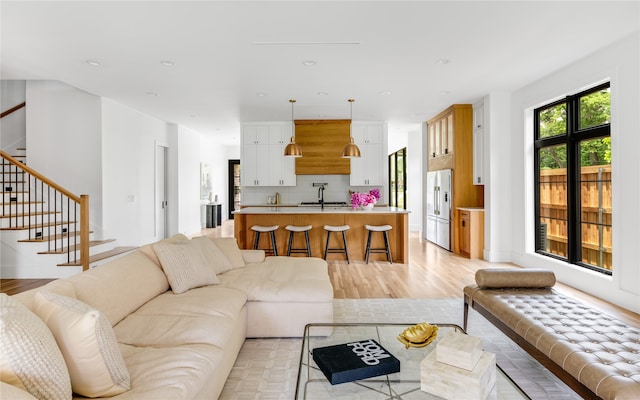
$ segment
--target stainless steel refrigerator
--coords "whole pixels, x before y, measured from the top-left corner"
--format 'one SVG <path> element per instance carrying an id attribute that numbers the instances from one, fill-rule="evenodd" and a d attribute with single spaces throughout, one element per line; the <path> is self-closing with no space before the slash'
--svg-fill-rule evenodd
<path id="1" fill-rule="evenodd" d="M 451 233 L 450 227 L 451 223 L 452 173 L 450 168 L 445 170 L 427 172 L 426 201 L 426 217 L 424 238 L 448 250 L 452 250 L 450 241 Z"/>

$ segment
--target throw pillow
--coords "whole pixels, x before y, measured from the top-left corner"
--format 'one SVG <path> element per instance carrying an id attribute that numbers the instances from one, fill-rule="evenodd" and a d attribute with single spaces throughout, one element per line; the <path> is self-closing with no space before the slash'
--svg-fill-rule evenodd
<path id="1" fill-rule="evenodd" d="M 204 256 L 207 263 L 209 265 L 215 270 L 216 274 L 223 273 L 232 269 L 233 267 L 230 261 L 219 248 L 215 245 L 213 241 L 206 237 L 202 236 L 198 237 L 194 237 L 191 241 L 196 247 L 198 247 Z"/>
<path id="2" fill-rule="evenodd" d="M 220 283 L 213 268 L 207 265 L 205 258 L 200 250 L 198 245 L 195 245 L 190 241 L 172 243 L 162 242 L 154 244 L 154 249 L 160 261 L 161 266 L 166 275 L 172 290 L 176 294 L 183 293 L 192 288 Z"/>
<path id="3" fill-rule="evenodd" d="M 241 252 L 238 246 L 235 238 L 231 237 L 226 237 L 222 238 L 218 237 L 214 237 L 208 236 L 213 242 L 222 252 L 231 263 L 234 268 L 238 268 L 245 267 L 245 262 Z"/>
<path id="4" fill-rule="evenodd" d="M 121 354 L 116 338 L 109 320 L 98 310 L 93 308 L 78 300 L 68 297 L 42 291 L 36 294 L 34 300 L 35 311 L 51 330 L 61 350 L 69 371 L 73 391 L 80 395 L 88 397 L 105 397 L 117 395 L 130 389 L 130 376 Z"/>
<path id="5" fill-rule="evenodd" d="M 72 399 L 72 392 L 69 374 L 62 354 L 52 333 L 43 321 L 30 311 L 20 302 L 5 294 L 0 294 L 0 377 L 2 381 L 27 391 L 37 399 Z"/>

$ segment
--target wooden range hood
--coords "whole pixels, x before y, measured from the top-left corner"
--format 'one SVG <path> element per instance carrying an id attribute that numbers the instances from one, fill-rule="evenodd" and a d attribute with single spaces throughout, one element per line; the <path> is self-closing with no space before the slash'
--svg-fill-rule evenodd
<path id="1" fill-rule="evenodd" d="M 295 171 L 297 175 L 350 174 L 350 159 L 342 157 L 343 148 L 350 142 L 350 120 L 295 120 L 295 139 L 302 149 L 303 156 L 295 159 Z"/>

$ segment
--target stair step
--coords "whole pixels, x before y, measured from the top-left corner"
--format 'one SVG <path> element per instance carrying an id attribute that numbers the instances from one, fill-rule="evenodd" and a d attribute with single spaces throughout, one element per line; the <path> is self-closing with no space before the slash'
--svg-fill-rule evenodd
<path id="1" fill-rule="evenodd" d="M 44 228 L 65 225 L 77 224 L 77 221 L 60 221 L 58 222 L 52 222 L 41 224 L 37 224 L 25 226 L 6 227 L 0 228 L 0 230 L 24 230 Z"/>
<path id="2" fill-rule="evenodd" d="M 53 236 L 44 236 L 37 238 L 25 239 L 21 239 L 17 241 L 19 242 L 33 242 L 37 243 L 44 242 L 51 240 L 58 240 L 65 239 L 71 236 L 78 236 L 79 232 L 74 231 L 68 233 L 52 235 Z M 93 231 L 88 232 L 93 234 Z"/>
<path id="3" fill-rule="evenodd" d="M 81 250 L 79 245 L 73 245 L 75 246 L 66 247 L 53 250 L 45 251 L 38 252 L 38 254 L 65 254 L 70 251 L 72 252 Z M 89 247 L 93 247 L 108 243 L 116 241 L 114 239 L 107 239 L 103 240 L 91 240 L 89 243 Z"/>
<path id="4" fill-rule="evenodd" d="M 89 261 L 91 263 L 99 261 L 129 252 L 139 248 L 135 246 L 120 246 L 122 247 L 117 247 L 109 251 L 104 252 L 100 253 L 90 256 Z M 58 264 L 58 266 L 81 266 L 80 261 L 76 262 Z"/>
<path id="5" fill-rule="evenodd" d="M 45 215 L 60 214 L 60 212 L 52 211 L 43 212 L 41 211 L 37 211 L 39 212 L 24 213 L 12 214 L 0 215 L 0 218 L 12 218 L 31 217 L 41 216 Z"/>

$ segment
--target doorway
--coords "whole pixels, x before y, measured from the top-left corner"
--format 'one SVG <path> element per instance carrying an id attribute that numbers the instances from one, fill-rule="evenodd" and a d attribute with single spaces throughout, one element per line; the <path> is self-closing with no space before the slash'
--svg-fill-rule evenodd
<path id="1" fill-rule="evenodd" d="M 167 238 L 168 232 L 168 216 L 167 171 L 168 149 L 165 145 L 156 144 L 155 155 L 155 237 L 159 240 Z"/>
<path id="2" fill-rule="evenodd" d="M 406 209 L 406 151 L 406 147 L 389 155 L 389 205 L 395 207 Z"/>
<path id="3" fill-rule="evenodd" d="M 234 219 L 233 211 L 240 209 L 241 199 L 240 176 L 240 160 L 236 159 L 229 159 L 228 162 L 228 205 L 229 203 L 228 212 L 228 219 Z"/>

